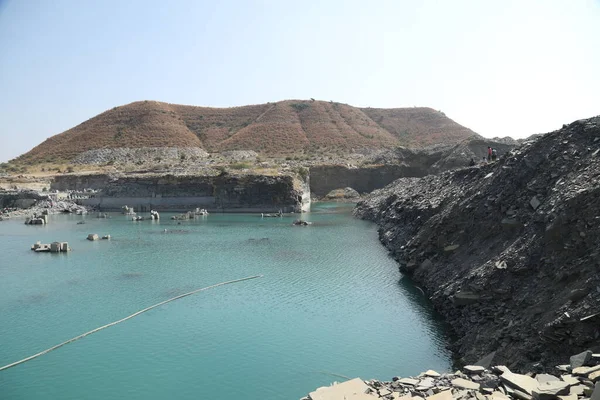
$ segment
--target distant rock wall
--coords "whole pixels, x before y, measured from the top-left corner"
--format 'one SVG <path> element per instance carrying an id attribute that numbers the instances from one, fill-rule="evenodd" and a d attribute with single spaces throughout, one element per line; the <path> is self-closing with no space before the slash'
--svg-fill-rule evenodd
<path id="1" fill-rule="evenodd" d="M 151 209 L 177 211 L 185 211 L 198 207 L 204 208 L 214 212 L 275 212 L 280 209 L 286 212 L 298 212 L 302 209 L 304 192 L 302 183 L 292 176 L 239 175 L 235 176 L 226 174 L 218 176 L 137 175 L 114 177 L 99 175 L 83 175 L 57 176 L 51 189 L 82 191 L 86 189 L 94 189 L 100 191 L 87 199 L 80 200 L 82 204 L 95 207 L 103 211 L 117 211 L 124 205 L 133 206 L 136 211 L 147 211 Z"/>
<path id="2" fill-rule="evenodd" d="M 19 192 L 12 192 L 0 193 L 0 208 L 9 207 L 24 208 L 28 208 L 32 206 L 40 200 L 45 200 L 49 196 L 40 194 L 34 191 L 21 191 Z"/>
<path id="3" fill-rule="evenodd" d="M 356 168 L 351 168 L 339 165 L 323 165 L 310 167 L 310 190 L 313 195 L 319 197 L 325 197 L 331 190 L 348 187 L 352 188 L 360 193 L 369 193 L 376 189 L 382 188 L 397 179 L 403 177 L 420 177 L 426 175 L 427 171 L 418 166 L 394 165 L 371 166 Z"/>

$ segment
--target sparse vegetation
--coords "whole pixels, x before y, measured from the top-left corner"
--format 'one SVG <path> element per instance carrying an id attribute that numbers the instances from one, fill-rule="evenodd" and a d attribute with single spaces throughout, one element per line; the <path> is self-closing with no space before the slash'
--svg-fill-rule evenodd
<path id="1" fill-rule="evenodd" d="M 302 179 L 305 183 L 309 175 L 309 171 L 308 168 L 302 167 L 296 167 L 294 170 L 294 172 L 298 174 Z"/>
<path id="2" fill-rule="evenodd" d="M 249 169 L 253 166 L 251 164 L 244 162 L 236 162 L 238 163 L 233 163 L 228 166 L 232 169 L 238 170 L 245 169 Z"/>
<path id="3" fill-rule="evenodd" d="M 117 131 L 114 136 L 114 139 L 120 139 L 125 133 L 125 132 L 124 128 L 120 127 L 117 130 Z"/>
<path id="4" fill-rule="evenodd" d="M 294 109 L 299 112 L 304 110 L 308 108 L 309 106 L 308 104 L 304 103 L 293 103 L 289 105 Z"/>

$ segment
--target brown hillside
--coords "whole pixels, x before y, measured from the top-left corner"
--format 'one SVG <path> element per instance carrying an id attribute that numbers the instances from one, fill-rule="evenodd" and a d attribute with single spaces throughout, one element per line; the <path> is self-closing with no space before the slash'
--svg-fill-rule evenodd
<path id="1" fill-rule="evenodd" d="M 167 146 L 182 147 L 202 147 L 202 143 L 196 135 L 188 129 L 181 117 L 175 112 L 169 104 L 150 101 L 133 103 L 120 107 L 116 107 L 84 122 L 60 134 L 51 137 L 40 144 L 27 153 L 19 157 L 18 161 L 51 162 L 69 160 L 81 153 L 88 150 L 103 148 L 134 147 L 163 147 Z"/>
<path id="2" fill-rule="evenodd" d="M 333 102 L 289 100 L 275 103 L 228 108 L 214 108 L 179 105 L 150 101 L 136 102 L 109 110 L 75 127 L 48 139 L 27 153 L 19 157 L 18 161 L 36 163 L 72 159 L 79 154 L 88 150 L 103 148 L 136 147 L 201 147 L 210 152 L 218 152 L 228 150 L 253 150 L 268 155 L 286 154 L 319 149 L 345 151 L 361 148 L 389 148 L 399 146 L 421 147 L 436 144 L 454 144 L 476 133 L 454 122 L 438 111 L 427 108 L 389 109 L 358 108 Z"/>
<path id="3" fill-rule="evenodd" d="M 403 108 L 388 109 L 366 108 L 360 109 L 381 127 L 398 139 L 404 146 L 411 147 L 422 147 L 434 144 L 445 143 L 443 144 L 457 143 L 465 138 L 476 134 L 476 133 L 446 117 L 443 113 L 430 108 L 419 107 Z"/>

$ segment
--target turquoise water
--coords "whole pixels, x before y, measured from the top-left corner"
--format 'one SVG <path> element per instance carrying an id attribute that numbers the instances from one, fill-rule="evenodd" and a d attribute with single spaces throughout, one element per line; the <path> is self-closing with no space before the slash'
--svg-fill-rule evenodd
<path id="1" fill-rule="evenodd" d="M 75 216 L 51 216 L 49 226 L 25 226 L 22 220 L 0 222 L 0 366 L 22 359 L 77 335 L 174 296 L 216 283 L 262 273 L 262 278 L 211 289 L 168 304 L 70 344 L 34 360 L 0 372 L 0 399 L 165 399 L 298 399 L 320 386 L 342 379 L 330 374 L 340 374 L 351 377 L 389 379 L 395 375 L 413 375 L 428 369 L 449 370 L 450 354 L 446 349 L 445 331 L 420 292 L 399 276 L 397 266 L 378 242 L 375 224 L 353 219 L 348 205 L 320 204 L 304 218 L 315 223 L 308 227 L 292 227 L 293 217 L 263 219 L 255 215 L 214 214 L 178 225 L 164 214 L 161 221 L 130 222 L 121 214 L 109 219 Z M 35 242 L 68 241 L 73 250 L 70 254 L 37 254 L 28 249 Z M 112 234 L 112 241 L 88 242 L 87 233 Z M 85 217 L 86 225 L 75 224 Z"/>

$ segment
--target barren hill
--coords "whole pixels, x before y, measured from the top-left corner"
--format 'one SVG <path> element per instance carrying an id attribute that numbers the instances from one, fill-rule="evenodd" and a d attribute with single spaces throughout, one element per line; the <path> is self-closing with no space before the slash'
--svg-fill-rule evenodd
<path id="1" fill-rule="evenodd" d="M 335 102 L 289 100 L 280 102 L 229 108 L 214 108 L 179 105 L 150 101 L 140 101 L 111 109 L 45 141 L 16 160 L 22 162 L 37 163 L 44 162 L 67 161 L 86 151 L 105 148 L 175 147 L 199 147 L 211 152 L 219 152 L 229 150 L 253 150 L 266 155 L 292 154 L 304 151 L 328 150 L 345 151 L 361 148 L 381 149 L 399 146 L 420 147 L 437 144 L 453 144 L 477 134 L 448 118 L 442 113 L 429 108 L 380 109 L 370 108 L 358 108 Z"/>

